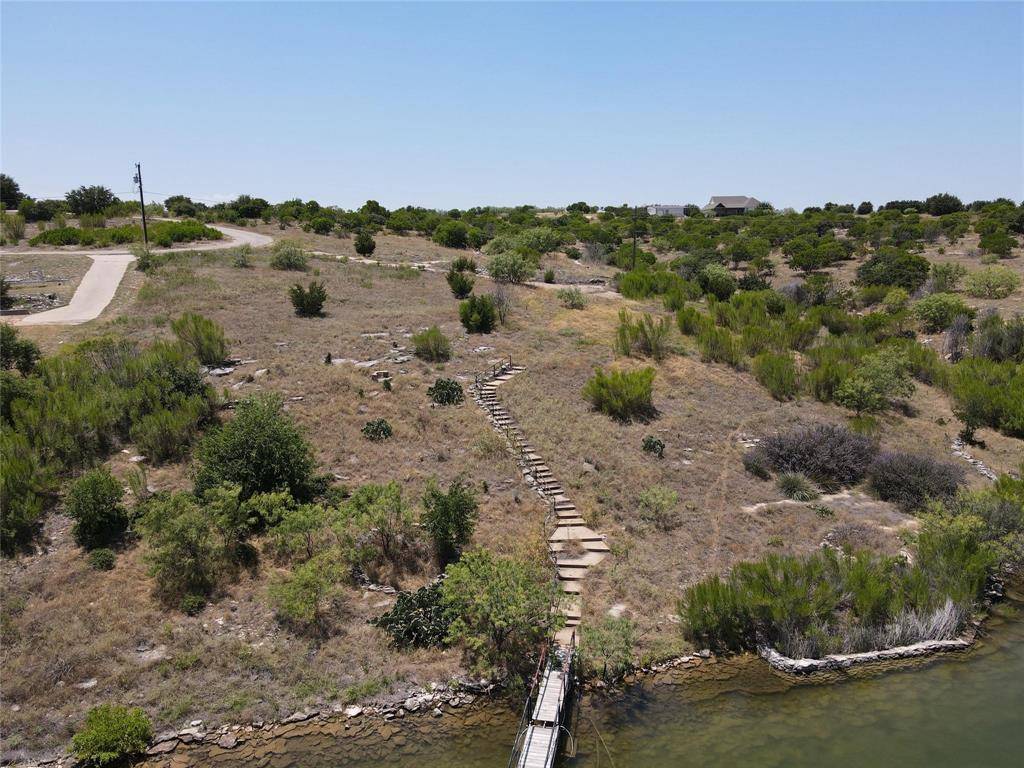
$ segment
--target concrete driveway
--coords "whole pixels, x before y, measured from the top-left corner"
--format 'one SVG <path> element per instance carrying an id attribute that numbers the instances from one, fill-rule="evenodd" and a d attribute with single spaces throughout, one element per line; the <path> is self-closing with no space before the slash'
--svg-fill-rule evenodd
<path id="1" fill-rule="evenodd" d="M 42 325 L 74 325 L 84 323 L 96 318 L 112 300 L 127 268 L 135 258 L 129 251 L 105 249 L 93 252 L 73 251 L 32 251 L 32 255 L 52 255 L 72 253 L 88 256 L 93 261 L 68 305 L 30 315 L 10 317 L 9 322 L 19 326 Z M 226 239 L 183 247 L 159 250 L 160 253 L 202 250 L 220 250 L 248 244 L 254 247 L 266 247 L 274 241 L 272 237 L 254 232 L 215 225 L 210 225 L 225 235 Z"/>

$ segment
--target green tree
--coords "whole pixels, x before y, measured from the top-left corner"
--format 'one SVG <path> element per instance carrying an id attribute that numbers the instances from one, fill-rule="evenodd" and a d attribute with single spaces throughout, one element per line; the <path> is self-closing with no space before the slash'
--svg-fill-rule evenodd
<path id="1" fill-rule="evenodd" d="M 474 278 L 469 275 L 451 268 L 446 275 L 446 280 L 451 290 L 454 297 L 458 299 L 464 299 L 469 296 L 472 291 L 474 283 Z"/>
<path id="2" fill-rule="evenodd" d="M 190 494 L 179 493 L 168 496 L 158 496 L 148 501 L 144 513 L 139 522 L 147 545 L 146 559 L 150 575 L 155 578 L 155 593 L 166 605 L 178 607 L 191 597 L 205 597 L 214 589 L 221 571 L 223 550 L 210 516 Z"/>
<path id="3" fill-rule="evenodd" d="M 448 642 L 462 645 L 478 672 L 501 670 L 512 676 L 528 673 L 538 647 L 558 625 L 561 616 L 551 608 L 556 605 L 558 591 L 543 565 L 538 561 L 496 556 L 485 550 L 465 552 L 459 561 L 448 566 L 441 588 L 445 613 L 451 621 L 448 633 Z"/>
<path id="4" fill-rule="evenodd" d="M 497 312 L 493 299 L 489 296 L 482 296 L 470 295 L 467 299 L 461 302 L 459 308 L 460 320 L 468 333 L 491 333 L 497 322 Z"/>
<path id="5" fill-rule="evenodd" d="M 280 619 L 297 631 L 323 637 L 330 632 L 329 620 L 333 603 L 341 596 L 340 583 L 344 570 L 335 552 L 325 552 L 317 555 L 296 567 L 292 572 L 275 577 L 271 582 L 268 589 L 271 604 Z"/>
<path id="6" fill-rule="evenodd" d="M 105 547 L 118 539 L 127 527 L 128 517 L 122 501 L 124 491 L 122 486 L 104 466 L 87 472 L 71 484 L 65 503 L 66 512 L 75 522 L 73 530 L 76 541 L 86 549 Z"/>
<path id="7" fill-rule="evenodd" d="M 438 244 L 446 247 L 455 248 L 466 248 L 469 243 L 469 239 L 470 229 L 464 221 L 449 219 L 444 219 L 434 230 L 432 237 L 433 241 Z"/>
<path id="8" fill-rule="evenodd" d="M 857 277 L 861 285 L 878 285 L 899 286 L 910 292 L 916 291 L 926 280 L 930 271 L 930 263 L 925 257 L 888 246 L 879 249 L 857 268 Z"/>
<path id="9" fill-rule="evenodd" d="M 458 558 L 462 550 L 470 541 L 478 516 L 478 504 L 471 487 L 459 478 L 450 483 L 447 492 L 442 492 L 434 479 L 429 483 L 423 497 L 424 510 L 420 519 L 421 526 L 432 539 L 438 558 L 442 564 L 446 564 Z"/>
<path id="10" fill-rule="evenodd" d="M 118 202 L 117 198 L 110 189 L 97 185 L 92 186 L 82 186 L 66 194 L 65 198 L 69 209 L 73 215 L 78 216 L 85 214 L 101 214 L 105 208 Z"/>
<path id="11" fill-rule="evenodd" d="M 222 427 L 209 432 L 200 442 L 196 451 L 199 467 L 195 480 L 196 494 L 202 494 L 206 490 L 226 482 L 239 485 L 243 501 L 257 493 L 286 489 L 299 501 L 309 500 L 318 490 L 318 480 L 314 478 L 315 462 L 311 447 L 291 418 L 281 412 L 282 400 L 274 394 L 248 398 L 237 405 L 234 418 Z"/>
<path id="12" fill-rule="evenodd" d="M 19 184 L 9 175 L 0 173 L 0 204 L 5 209 L 10 211 L 17 210 L 21 202 L 25 197 L 21 192 Z"/>
<path id="13" fill-rule="evenodd" d="M 620 679 L 634 667 L 634 649 L 637 639 L 636 625 L 630 618 L 605 616 L 598 622 L 585 624 L 581 630 L 580 655 L 584 672 L 588 677 L 599 676 L 606 681 L 613 682 Z"/>
<path id="14" fill-rule="evenodd" d="M 376 243 L 370 232 L 362 231 L 355 237 L 354 247 L 358 255 L 366 257 L 372 255 L 376 247 Z"/>
<path id="15" fill-rule="evenodd" d="M 289 296 L 297 317 L 318 317 L 323 315 L 322 307 L 328 297 L 324 282 L 320 281 L 311 281 L 307 289 L 297 282 L 289 290 Z"/>
<path id="16" fill-rule="evenodd" d="M 925 201 L 925 211 L 933 216 L 939 216 L 964 210 L 963 202 L 957 197 L 949 193 L 940 193 L 929 197 Z"/>
<path id="17" fill-rule="evenodd" d="M 359 559 L 369 560 L 381 557 L 391 560 L 396 558 L 400 546 L 413 537 L 413 520 L 411 511 L 402 499 L 401 488 L 397 482 L 393 481 L 385 485 L 367 484 L 357 489 L 342 508 L 342 515 L 353 526 L 359 537 L 366 536 L 373 542 L 373 547 L 361 553 Z"/>
<path id="18" fill-rule="evenodd" d="M 38 347 L 33 341 L 20 338 L 18 330 L 7 323 L 0 323 L 0 369 L 9 370 L 14 366 L 22 375 L 26 376 L 31 373 L 40 357 L 40 352 Z"/>
<path id="19" fill-rule="evenodd" d="M 152 735 L 152 728 L 149 720 L 142 709 L 137 707 L 130 708 L 111 704 L 105 704 L 89 709 L 83 727 L 72 737 L 72 751 L 77 759 L 90 766 L 103 766 L 121 763 L 145 753 Z"/>

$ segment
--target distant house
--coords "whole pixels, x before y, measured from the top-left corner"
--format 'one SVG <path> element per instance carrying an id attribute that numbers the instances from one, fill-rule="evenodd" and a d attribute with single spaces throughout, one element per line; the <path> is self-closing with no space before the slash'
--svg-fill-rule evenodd
<path id="1" fill-rule="evenodd" d="M 762 203 L 755 198 L 746 196 L 712 196 L 708 204 L 700 210 L 707 216 L 716 216 L 739 215 L 749 212 L 757 208 Z"/>
<path id="2" fill-rule="evenodd" d="M 652 216 L 672 216 L 678 218 L 684 218 L 684 211 L 686 206 L 682 205 L 673 205 L 655 204 L 647 207 L 648 214 Z"/>

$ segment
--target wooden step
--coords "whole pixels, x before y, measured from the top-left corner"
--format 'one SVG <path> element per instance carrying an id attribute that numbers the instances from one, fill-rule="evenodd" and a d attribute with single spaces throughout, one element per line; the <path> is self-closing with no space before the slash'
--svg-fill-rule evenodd
<path id="1" fill-rule="evenodd" d="M 580 580 L 559 580 L 559 585 L 562 591 L 568 594 L 577 595 L 581 594 L 582 590 L 582 586 Z"/>
<path id="2" fill-rule="evenodd" d="M 556 562 L 559 568 L 569 567 L 586 568 L 595 565 L 604 559 L 604 553 L 598 552 L 586 551 L 581 555 L 570 557 L 564 555 L 560 555 L 556 558 Z"/>
<path id="3" fill-rule="evenodd" d="M 578 580 L 584 578 L 586 574 L 587 568 L 578 566 L 568 566 L 556 568 L 559 580 Z"/>

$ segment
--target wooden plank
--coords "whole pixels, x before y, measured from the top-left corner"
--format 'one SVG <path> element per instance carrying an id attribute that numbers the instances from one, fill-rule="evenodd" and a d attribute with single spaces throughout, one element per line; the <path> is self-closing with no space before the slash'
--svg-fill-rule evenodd
<path id="1" fill-rule="evenodd" d="M 518 762 L 518 768 L 551 768 L 548 760 L 549 754 L 554 755 L 555 751 L 552 747 L 552 742 L 557 739 L 558 732 L 557 728 L 535 725 L 530 725 L 527 731 L 523 751 Z"/>
<path id="2" fill-rule="evenodd" d="M 532 718 L 535 721 L 555 723 L 559 722 L 559 717 L 564 691 L 564 675 L 562 670 L 549 667 L 547 671 L 538 696 Z"/>

